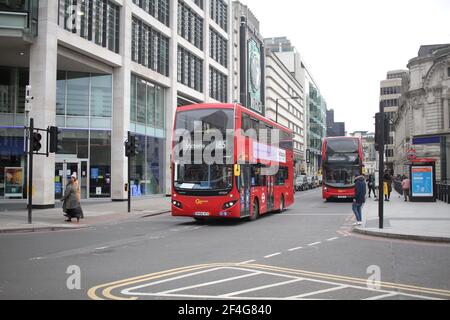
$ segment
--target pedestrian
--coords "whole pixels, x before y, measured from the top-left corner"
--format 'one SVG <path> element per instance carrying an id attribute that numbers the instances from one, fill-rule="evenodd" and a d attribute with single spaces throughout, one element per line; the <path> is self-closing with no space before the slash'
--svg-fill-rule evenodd
<path id="1" fill-rule="evenodd" d="M 410 179 L 406 176 L 405 176 L 401 184 L 402 184 L 402 188 L 404 196 L 405 202 L 407 202 L 409 197 L 410 197 Z"/>
<path id="2" fill-rule="evenodd" d="M 76 172 L 75 171 L 73 175 L 74 177 L 74 185 L 76 192 L 77 199 L 79 204 L 80 204 L 80 219 L 84 219 L 84 214 L 81 205 L 81 190 L 80 183 L 77 176 Z"/>
<path id="3" fill-rule="evenodd" d="M 367 180 L 369 196 L 370 199 L 371 197 L 371 196 L 372 191 L 375 199 L 376 197 L 375 179 L 375 178 L 373 174 L 370 174 Z"/>
<path id="4" fill-rule="evenodd" d="M 366 200 L 366 193 L 367 193 L 365 180 L 364 176 L 356 176 L 355 179 L 355 197 L 353 202 L 352 209 L 355 215 L 357 222 L 353 225 L 362 225 L 362 208 Z"/>
<path id="5" fill-rule="evenodd" d="M 70 180 L 67 185 L 65 191 L 64 195 L 61 199 L 63 202 L 63 210 L 64 214 L 67 218 L 66 222 L 71 222 L 73 218 L 76 218 L 78 223 L 82 214 L 81 205 L 78 197 L 77 196 L 77 185 L 76 183 L 77 177 L 76 173 L 73 173 L 70 178 Z"/>
<path id="6" fill-rule="evenodd" d="M 392 190 L 392 177 L 389 172 L 390 171 L 386 171 L 383 178 L 384 178 L 384 183 L 383 187 L 384 191 L 385 201 L 390 201 L 390 198 Z"/>

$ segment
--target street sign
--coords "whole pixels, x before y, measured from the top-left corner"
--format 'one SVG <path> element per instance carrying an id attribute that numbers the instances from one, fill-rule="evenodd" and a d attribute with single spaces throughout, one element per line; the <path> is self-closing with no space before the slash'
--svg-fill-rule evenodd
<path id="1" fill-rule="evenodd" d="M 409 149 L 407 153 L 407 159 L 409 160 L 413 160 L 417 159 L 417 153 L 415 149 Z"/>

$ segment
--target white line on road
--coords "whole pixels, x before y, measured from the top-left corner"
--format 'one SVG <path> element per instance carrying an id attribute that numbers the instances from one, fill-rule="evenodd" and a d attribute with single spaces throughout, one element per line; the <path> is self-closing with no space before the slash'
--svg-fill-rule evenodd
<path id="1" fill-rule="evenodd" d="M 290 252 L 298 250 L 303 249 L 303 247 L 295 247 L 297 248 L 292 248 L 287 250 L 290 251 Z"/>
<path id="2" fill-rule="evenodd" d="M 263 257 L 265 258 L 270 258 L 276 256 L 281 255 L 281 252 L 279 252 L 277 253 L 272 254 L 265 256 Z"/>
<path id="3" fill-rule="evenodd" d="M 264 289 L 272 288 L 273 287 L 280 286 L 304 280 L 305 279 L 299 278 L 297 279 L 291 280 L 277 283 L 248 289 L 229 293 L 218 296 L 218 298 L 222 298 L 236 296 L 245 293 L 256 291 Z"/>
<path id="4" fill-rule="evenodd" d="M 252 273 L 243 275 L 219 280 L 215 281 L 208 282 L 195 285 L 178 288 L 166 291 L 160 292 L 157 294 L 170 294 L 175 292 L 184 291 L 201 287 L 203 287 L 215 284 L 222 283 L 239 279 L 255 276 L 263 273 L 259 272 L 254 272 Z"/>
<path id="5" fill-rule="evenodd" d="M 248 264 L 249 263 L 256 262 L 256 260 L 247 260 L 249 261 L 245 261 L 237 264 L 238 265 Z"/>
<path id="6" fill-rule="evenodd" d="M 321 290 L 316 291 L 307 293 L 301 295 L 293 296 L 286 299 L 298 299 L 306 297 L 329 292 L 344 289 L 348 287 L 349 286 L 344 285 L 340 285 L 342 286 L 339 286 L 327 289 Z"/>
<path id="7" fill-rule="evenodd" d="M 321 242 L 321 241 L 317 242 L 316 242 L 308 244 L 308 246 L 314 246 L 322 243 Z"/>
<path id="8" fill-rule="evenodd" d="M 107 246 L 103 247 L 95 248 L 95 250 L 103 250 L 108 248 L 110 247 Z"/>
<path id="9" fill-rule="evenodd" d="M 328 241 L 333 241 L 339 239 L 338 237 L 334 237 L 332 238 L 326 240 Z"/>

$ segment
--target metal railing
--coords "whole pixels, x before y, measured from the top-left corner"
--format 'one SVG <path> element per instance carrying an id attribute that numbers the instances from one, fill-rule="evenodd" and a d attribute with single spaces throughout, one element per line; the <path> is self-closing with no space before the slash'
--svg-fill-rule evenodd
<path id="1" fill-rule="evenodd" d="M 444 202 L 448 204 L 450 204 L 450 184 L 448 183 L 449 182 L 445 180 L 441 182 L 438 182 L 437 185 L 437 199 Z"/>

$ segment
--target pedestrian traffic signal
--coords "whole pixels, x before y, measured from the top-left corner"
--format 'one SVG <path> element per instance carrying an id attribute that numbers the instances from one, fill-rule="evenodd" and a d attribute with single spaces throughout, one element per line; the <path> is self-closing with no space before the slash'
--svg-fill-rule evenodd
<path id="1" fill-rule="evenodd" d="M 42 136 L 41 134 L 37 132 L 33 132 L 32 134 L 32 138 L 31 143 L 32 151 L 37 152 L 42 148 L 41 139 L 42 141 Z"/>
<path id="2" fill-rule="evenodd" d="M 58 138 L 59 134 L 61 131 L 56 127 L 53 126 L 48 128 L 50 138 L 49 147 L 49 152 L 52 153 L 57 153 L 61 148 Z"/>

